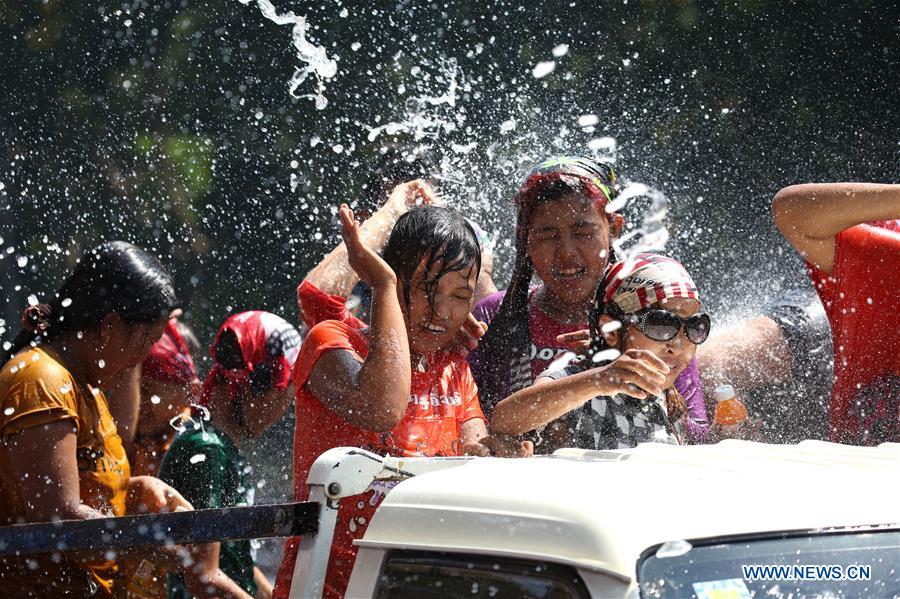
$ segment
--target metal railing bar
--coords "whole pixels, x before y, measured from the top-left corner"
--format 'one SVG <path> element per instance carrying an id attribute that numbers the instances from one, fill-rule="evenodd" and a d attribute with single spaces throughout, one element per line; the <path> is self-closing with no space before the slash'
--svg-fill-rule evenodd
<path id="1" fill-rule="evenodd" d="M 316 534 L 321 504 L 315 502 L 290 503 L 104 518 L 78 521 L 74 520 L 20 525 L 0 526 L 0 556 L 12 554 L 20 555 L 65 551 L 76 551 L 176 544 L 192 544 L 216 541 L 284 537 L 307 534 Z"/>

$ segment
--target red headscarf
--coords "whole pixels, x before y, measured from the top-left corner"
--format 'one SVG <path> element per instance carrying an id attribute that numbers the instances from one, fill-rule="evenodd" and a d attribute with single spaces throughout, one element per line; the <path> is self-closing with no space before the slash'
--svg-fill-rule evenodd
<path id="1" fill-rule="evenodd" d="M 197 373 L 195 365 L 189 350 L 176 325 L 177 321 L 173 318 L 169 320 L 161 337 L 151 348 L 149 353 L 142 366 L 142 377 L 164 382 L 189 383 L 197 379 Z"/>
<path id="2" fill-rule="evenodd" d="M 290 384 L 292 367 L 299 351 L 301 339 L 299 334 L 293 326 L 277 315 L 262 311 L 248 311 L 231 316 L 221 326 L 211 348 L 213 366 L 206 378 L 201 395 L 200 404 L 208 407 L 214 385 L 219 382 L 226 381 L 232 394 L 239 393 L 248 389 L 253 381 L 253 373 L 259 371 L 262 364 L 269 370 L 269 384 L 272 388 L 285 389 Z M 243 368 L 226 368 L 217 362 L 216 348 L 225 331 L 230 331 L 236 339 L 244 364 Z"/>

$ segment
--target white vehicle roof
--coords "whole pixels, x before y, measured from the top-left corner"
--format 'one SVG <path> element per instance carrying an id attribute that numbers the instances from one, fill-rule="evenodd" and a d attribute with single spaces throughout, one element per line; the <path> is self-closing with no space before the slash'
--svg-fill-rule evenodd
<path id="1" fill-rule="evenodd" d="M 668 541 L 752 533 L 900 523 L 900 444 L 885 444 L 875 449 L 809 441 L 794 445 L 773 445 L 727 440 L 715 445 L 685 446 L 646 444 L 631 450 L 601 452 L 566 449 L 549 456 L 526 459 L 476 459 L 461 466 L 409 478 L 386 495 L 360 545 L 365 547 L 418 549 L 524 557 L 573 565 L 629 580 L 635 577 L 636 560 L 646 548 Z"/>

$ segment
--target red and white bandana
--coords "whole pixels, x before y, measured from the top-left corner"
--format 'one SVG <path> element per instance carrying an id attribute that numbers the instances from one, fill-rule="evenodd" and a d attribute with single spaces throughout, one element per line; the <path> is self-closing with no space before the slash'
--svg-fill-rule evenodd
<path id="1" fill-rule="evenodd" d="M 613 302 L 626 314 L 634 313 L 664 299 L 680 297 L 700 300 L 699 293 L 691 277 L 682 264 L 675 260 L 661 255 L 649 253 L 640 253 L 633 257 L 613 264 L 608 272 L 605 296 L 605 303 Z"/>
<path id="2" fill-rule="evenodd" d="M 189 349 L 178 330 L 175 319 L 170 319 L 161 337 L 151 348 L 149 353 L 142 366 L 142 377 L 165 382 L 190 383 L 198 378 L 197 371 Z"/>
<path id="3" fill-rule="evenodd" d="M 213 365 L 205 380 L 200 399 L 200 405 L 209 406 L 212 387 L 220 381 L 226 380 L 233 394 L 239 392 L 239 388 L 249 386 L 253 372 L 263 363 L 268 364 L 271 372 L 271 387 L 284 390 L 290 383 L 291 371 L 300 349 L 301 339 L 295 327 L 277 315 L 262 311 L 247 311 L 230 316 L 220 328 L 211 348 Z M 240 348 L 245 367 L 238 369 L 226 369 L 216 361 L 216 346 L 225 331 L 232 331 Z"/>

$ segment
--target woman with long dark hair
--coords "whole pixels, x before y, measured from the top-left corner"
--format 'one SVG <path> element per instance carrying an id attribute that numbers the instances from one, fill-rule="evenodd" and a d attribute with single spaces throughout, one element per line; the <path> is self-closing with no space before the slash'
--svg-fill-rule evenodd
<path id="1" fill-rule="evenodd" d="M 150 476 L 131 477 L 128 460 L 102 390 L 117 374 L 140 363 L 161 334 L 177 301 L 172 279 L 156 258 L 128 242 L 108 242 L 86 252 L 54 298 L 48 304 L 31 306 L 23 314 L 24 329 L 3 357 L 0 373 L 0 525 L 63 520 L 77 520 L 161 510 L 192 509 L 173 488 Z M 121 551 L 113 558 L 101 547 L 89 554 L 6 557 L 0 560 L 0 595 L 24 597 L 69 596 L 113 596 L 122 592 L 135 564 L 145 558 L 168 569 L 189 571 L 193 588 L 203 595 L 208 584 L 217 587 L 218 572 L 206 572 L 202 554 L 196 568 L 185 568 L 179 547 Z"/>

